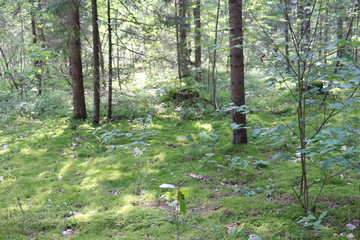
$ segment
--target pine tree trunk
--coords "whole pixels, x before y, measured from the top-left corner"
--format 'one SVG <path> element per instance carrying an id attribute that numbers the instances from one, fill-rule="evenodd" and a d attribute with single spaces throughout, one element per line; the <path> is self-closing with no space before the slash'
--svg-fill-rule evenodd
<path id="1" fill-rule="evenodd" d="M 230 57 L 231 79 L 231 100 L 235 106 L 241 106 L 245 105 L 245 96 L 244 73 L 244 59 L 243 46 L 243 32 L 242 9 L 242 0 L 229 0 L 229 11 L 230 19 L 229 17 L 230 31 Z M 247 144 L 248 140 L 247 141 L 246 120 L 246 115 L 240 111 L 232 110 L 232 121 L 241 127 L 233 131 L 233 137 L 232 144 Z"/>
<path id="2" fill-rule="evenodd" d="M 109 51 L 108 62 L 109 66 L 108 75 L 109 80 L 108 87 L 108 100 L 107 115 L 108 121 L 111 121 L 112 117 L 112 80 L 113 76 L 112 61 L 112 32 L 111 21 L 111 17 L 110 0 L 108 0 L 107 4 L 107 8 L 108 28 L 108 45 Z"/>
<path id="3" fill-rule="evenodd" d="M 99 36 L 98 21 L 97 4 L 97 0 L 91 0 L 92 8 L 92 15 L 93 37 L 93 85 L 94 95 L 93 116 L 93 123 L 95 124 L 99 124 L 100 112 L 100 57 L 99 59 L 100 53 L 100 41 Z"/>
<path id="4" fill-rule="evenodd" d="M 194 23 L 195 27 L 194 32 L 195 52 L 195 61 L 194 63 L 196 68 L 197 74 L 196 79 L 199 83 L 200 82 L 202 78 L 201 73 L 201 5 L 200 7 L 201 1 L 199 0 L 195 0 L 193 12 L 194 18 Z"/>
<path id="5" fill-rule="evenodd" d="M 70 71 L 70 75 L 72 79 L 73 93 L 73 107 L 74 105 L 73 113 L 75 119 L 86 119 L 86 109 L 84 92 L 83 79 L 81 52 L 80 29 L 80 19 L 79 8 L 80 0 L 69 0 L 69 26 L 70 30 L 69 39 L 69 55 Z"/>
<path id="6" fill-rule="evenodd" d="M 187 45 L 187 35 L 188 25 L 186 21 L 186 15 L 188 7 L 188 0 L 179 0 L 178 5 L 179 11 L 178 9 L 179 15 L 178 13 L 179 19 L 179 45 L 178 49 L 179 53 L 179 65 L 181 74 L 181 78 L 188 77 L 190 76 L 189 59 L 189 51 Z"/>

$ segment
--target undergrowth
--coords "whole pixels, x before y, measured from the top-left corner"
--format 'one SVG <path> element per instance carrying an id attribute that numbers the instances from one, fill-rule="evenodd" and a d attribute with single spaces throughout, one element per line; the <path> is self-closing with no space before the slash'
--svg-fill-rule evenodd
<path id="1" fill-rule="evenodd" d="M 75 130 L 66 118 L 49 118 L 45 120 L 23 119 L 22 124 L 1 130 L 0 155 L 1 196 L 0 207 L 0 233 L 1 239 L 55 239 L 67 237 L 73 239 L 183 239 L 191 238 L 202 239 L 222 239 L 227 229 L 225 225 L 235 223 L 245 225 L 237 235 L 238 239 L 248 239 L 250 235 L 265 239 L 337 239 L 334 234 L 357 234 L 346 228 L 346 224 L 356 224 L 359 204 L 357 175 L 347 171 L 326 185 L 325 193 L 321 198 L 317 215 L 327 210 L 329 214 L 322 220 L 323 229 L 314 229 L 297 223 L 304 215 L 291 190 L 291 183 L 298 174 L 298 163 L 294 155 L 290 161 L 274 160 L 273 156 L 281 149 L 286 149 L 286 139 L 280 144 L 267 144 L 260 134 L 252 137 L 250 146 L 233 146 L 229 143 L 230 131 L 226 125 L 227 120 L 223 118 L 198 121 L 181 121 L 150 117 L 141 119 L 125 120 L 95 128 L 87 123 L 80 123 Z M 161 197 L 167 190 L 159 188 L 162 183 L 172 184 L 188 192 L 187 214 L 175 217 L 178 210 Z"/>
<path id="2" fill-rule="evenodd" d="M 276 89 L 266 88 L 266 93 L 258 87 L 264 85 L 263 80 L 254 80 L 247 85 L 249 101 L 248 114 L 250 145 L 235 146 L 231 144 L 230 114 L 221 109 L 227 106 L 227 88 L 225 82 L 219 82 L 219 110 L 215 111 L 208 101 L 209 97 L 199 88 L 192 89 L 169 85 L 168 91 L 157 92 L 150 85 L 141 90 L 119 92 L 114 99 L 114 121 L 108 124 L 104 118 L 102 124 L 96 127 L 89 122 L 75 121 L 68 117 L 70 110 L 70 96 L 59 92 L 38 97 L 30 94 L 25 100 L 6 92 L 1 95 L 0 160 L 0 239 L 165 239 L 336 239 L 358 237 L 359 221 L 359 175 L 350 169 L 329 179 L 324 186 L 317 204 L 317 212 L 304 213 L 291 188 L 299 183 L 300 169 L 299 157 L 295 153 L 298 146 L 295 136 L 287 127 L 293 120 L 294 106 L 285 103 L 290 96 L 276 93 Z M 321 175 L 325 172 L 330 176 L 342 169 L 341 164 L 335 164 L 325 170 L 320 161 L 322 156 L 312 156 L 319 159 L 309 171 L 309 179 L 312 183 L 311 194 L 315 197 L 322 185 Z M 351 141 L 344 145 L 348 148 L 356 149 L 356 129 L 350 134 L 345 128 L 357 127 L 356 111 L 333 120 L 333 126 L 338 120 L 349 119 L 349 127 L 342 125 L 336 129 L 345 132 Z M 319 140 L 320 147 L 327 144 L 326 137 L 337 132 L 323 132 L 324 138 Z M 342 139 L 339 134 L 336 150 L 341 150 Z M 162 184 L 176 189 L 160 188 Z M 285 102 L 283 105 L 274 105 L 275 102 Z M 331 153 L 336 159 L 340 153 Z M 162 196 L 172 196 L 172 201 Z M 183 198 L 177 192 L 185 193 Z"/>

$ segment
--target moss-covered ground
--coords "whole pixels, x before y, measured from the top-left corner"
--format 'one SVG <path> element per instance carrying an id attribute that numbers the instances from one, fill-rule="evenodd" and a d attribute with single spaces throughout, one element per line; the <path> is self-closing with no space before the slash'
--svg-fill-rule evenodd
<path id="1" fill-rule="evenodd" d="M 359 209 L 360 204 L 358 175 L 348 170 L 327 182 L 317 204 L 317 211 L 312 213 L 316 218 L 327 210 L 327 214 L 321 221 L 322 228 L 305 227 L 297 221 L 310 213 L 304 213 L 293 193 L 292 186 L 296 184 L 300 175 L 300 166 L 295 157 L 287 161 L 274 158 L 275 153 L 284 152 L 294 153 L 286 144 L 292 136 L 284 137 L 280 134 L 250 136 L 249 145 L 235 146 L 231 145 L 231 131 L 228 127 L 229 115 L 220 116 L 196 120 L 179 120 L 174 118 L 158 117 L 119 121 L 95 127 L 86 122 L 74 122 L 64 118 L 51 118 L 40 120 L 29 118 L 19 118 L 0 129 L 0 239 L 164 239 L 227 239 L 225 224 L 245 224 L 236 239 L 246 239 L 257 236 L 262 239 L 345 239 L 350 236 L 358 237 Z M 174 185 L 186 194 L 187 214 L 183 215 L 162 196 L 168 191 L 175 195 L 177 189 L 165 189 L 158 187 L 164 183 Z M 249 122 L 252 127 L 270 129 L 277 120 L 261 114 L 249 114 Z M 316 179 L 320 172 L 315 169 L 310 177 Z M 314 186 L 312 196 L 316 196 L 319 187 Z M 345 224 L 353 224 L 357 229 L 351 230 Z"/>

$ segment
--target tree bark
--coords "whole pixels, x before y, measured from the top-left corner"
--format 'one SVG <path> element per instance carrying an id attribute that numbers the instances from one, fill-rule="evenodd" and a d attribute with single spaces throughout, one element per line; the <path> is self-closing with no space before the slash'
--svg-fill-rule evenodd
<path id="1" fill-rule="evenodd" d="M 107 113 L 107 117 L 108 121 L 111 121 L 112 117 L 112 80 L 113 76 L 112 61 L 112 32 L 111 21 L 111 17 L 110 0 L 108 0 L 107 3 L 107 8 L 108 28 L 108 46 L 109 50 L 108 63 L 109 64 L 108 77 L 109 82 L 108 85 L 108 100 Z"/>
<path id="2" fill-rule="evenodd" d="M 34 10 L 35 6 L 35 0 L 29 0 L 30 5 L 31 8 L 30 13 L 31 21 L 32 39 L 32 44 L 35 48 L 38 41 L 37 30 L 36 18 Z M 42 91 L 42 77 L 40 72 L 39 69 L 40 68 L 42 64 L 40 59 L 35 58 L 34 61 L 35 76 L 38 82 L 38 95 L 41 95 Z"/>
<path id="3" fill-rule="evenodd" d="M 231 100 L 235 106 L 245 106 L 245 96 L 244 73 L 244 64 L 243 41 L 243 32 L 242 9 L 242 0 L 229 0 L 229 8 L 230 40 L 230 58 L 231 80 Z M 246 116 L 242 111 L 232 110 L 232 121 L 241 127 L 233 131 L 233 135 L 232 144 L 247 144 L 248 140 L 247 141 L 246 120 Z"/>
<path id="4" fill-rule="evenodd" d="M 98 123 L 99 125 L 100 113 L 100 57 L 99 59 L 100 53 L 100 42 L 98 24 L 97 2 L 97 0 L 91 0 L 92 10 L 92 15 L 93 37 L 93 88 L 94 92 L 93 113 L 93 123 L 97 125 Z"/>
<path id="5" fill-rule="evenodd" d="M 215 109 L 218 109 L 217 100 L 217 76 L 215 76 L 216 67 L 217 59 L 217 49 L 215 48 L 213 52 L 212 71 L 211 75 L 212 83 L 212 99 L 213 105 Z M 219 23 L 220 7 L 220 0 L 218 0 L 217 5 L 217 11 L 215 25 L 215 31 L 214 46 L 216 46 L 218 41 L 218 27 Z"/>
<path id="6" fill-rule="evenodd" d="M 178 9 L 179 15 L 179 49 L 178 47 L 179 55 L 179 65 L 181 74 L 181 78 L 188 77 L 190 76 L 190 70 L 189 65 L 190 61 L 189 56 L 189 50 L 187 44 L 187 37 L 188 25 L 186 21 L 186 15 L 188 7 L 188 0 L 179 0 L 178 5 L 179 11 Z"/>
<path id="7" fill-rule="evenodd" d="M 195 61 L 194 63 L 196 68 L 197 74 L 196 79 L 199 83 L 200 82 L 202 78 L 201 73 L 201 0 L 195 0 L 194 5 L 195 5 L 193 11 L 195 29 L 194 30 L 195 53 Z"/>
<path id="8" fill-rule="evenodd" d="M 72 79 L 73 93 L 73 113 L 75 119 L 86 119 L 86 109 L 84 92 L 82 63 L 81 54 L 80 28 L 80 17 L 79 10 L 80 0 L 69 0 L 69 26 L 70 30 L 69 39 L 69 55 L 70 71 L 70 75 Z"/>
<path id="9" fill-rule="evenodd" d="M 289 55 L 290 57 L 289 50 L 289 44 L 290 40 L 289 31 L 289 23 L 285 17 L 285 19 L 284 36 L 286 44 L 285 43 L 285 48 L 286 66 L 286 72 L 289 73 L 290 73 L 290 62 Z M 290 0 L 286 0 L 285 2 L 286 6 L 285 8 L 286 14 L 285 12 L 286 16 L 289 12 L 290 4 Z"/>

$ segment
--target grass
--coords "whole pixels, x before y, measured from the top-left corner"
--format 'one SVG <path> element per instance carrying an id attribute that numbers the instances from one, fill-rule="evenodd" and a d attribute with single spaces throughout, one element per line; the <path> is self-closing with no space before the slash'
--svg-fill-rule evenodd
<path id="1" fill-rule="evenodd" d="M 356 174 L 348 172 L 329 181 L 319 202 L 317 216 L 325 210 L 329 212 L 322 223 L 326 229 L 311 229 L 296 223 L 304 214 L 293 195 L 291 187 L 300 171 L 299 164 L 291 161 L 273 160 L 272 156 L 280 151 L 291 151 L 282 144 L 270 142 L 260 137 L 252 137 L 248 146 L 233 146 L 229 144 L 231 131 L 222 125 L 228 117 L 221 116 L 216 119 L 204 119 L 200 121 L 181 121 L 162 118 L 126 120 L 94 127 L 86 122 L 75 124 L 65 118 L 49 118 L 41 121 L 23 117 L 1 131 L 0 146 L 0 187 L 0 239 L 177 239 L 222 239 L 225 231 L 223 225 L 233 222 L 246 224 L 237 239 L 247 239 L 252 233 L 264 239 L 340 239 L 332 234 L 358 234 L 345 228 L 345 223 L 355 224 L 359 217 L 359 203 L 358 180 Z M 186 216 L 181 215 L 160 196 L 169 190 L 158 188 L 163 183 L 174 184 L 189 193 Z M 248 116 L 252 125 L 265 127 L 269 120 L 255 114 Z M 268 166 L 254 164 L 258 160 L 269 161 Z M 246 190 L 256 192 L 251 196 L 245 196 Z M 213 226 L 221 227 L 224 232 L 217 232 Z M 192 177 L 190 172 L 203 177 L 199 179 Z M 193 141 L 183 139 L 191 134 Z M 272 190 L 270 195 L 266 193 L 265 189 Z M 249 167 L 240 164 L 247 163 Z"/>

